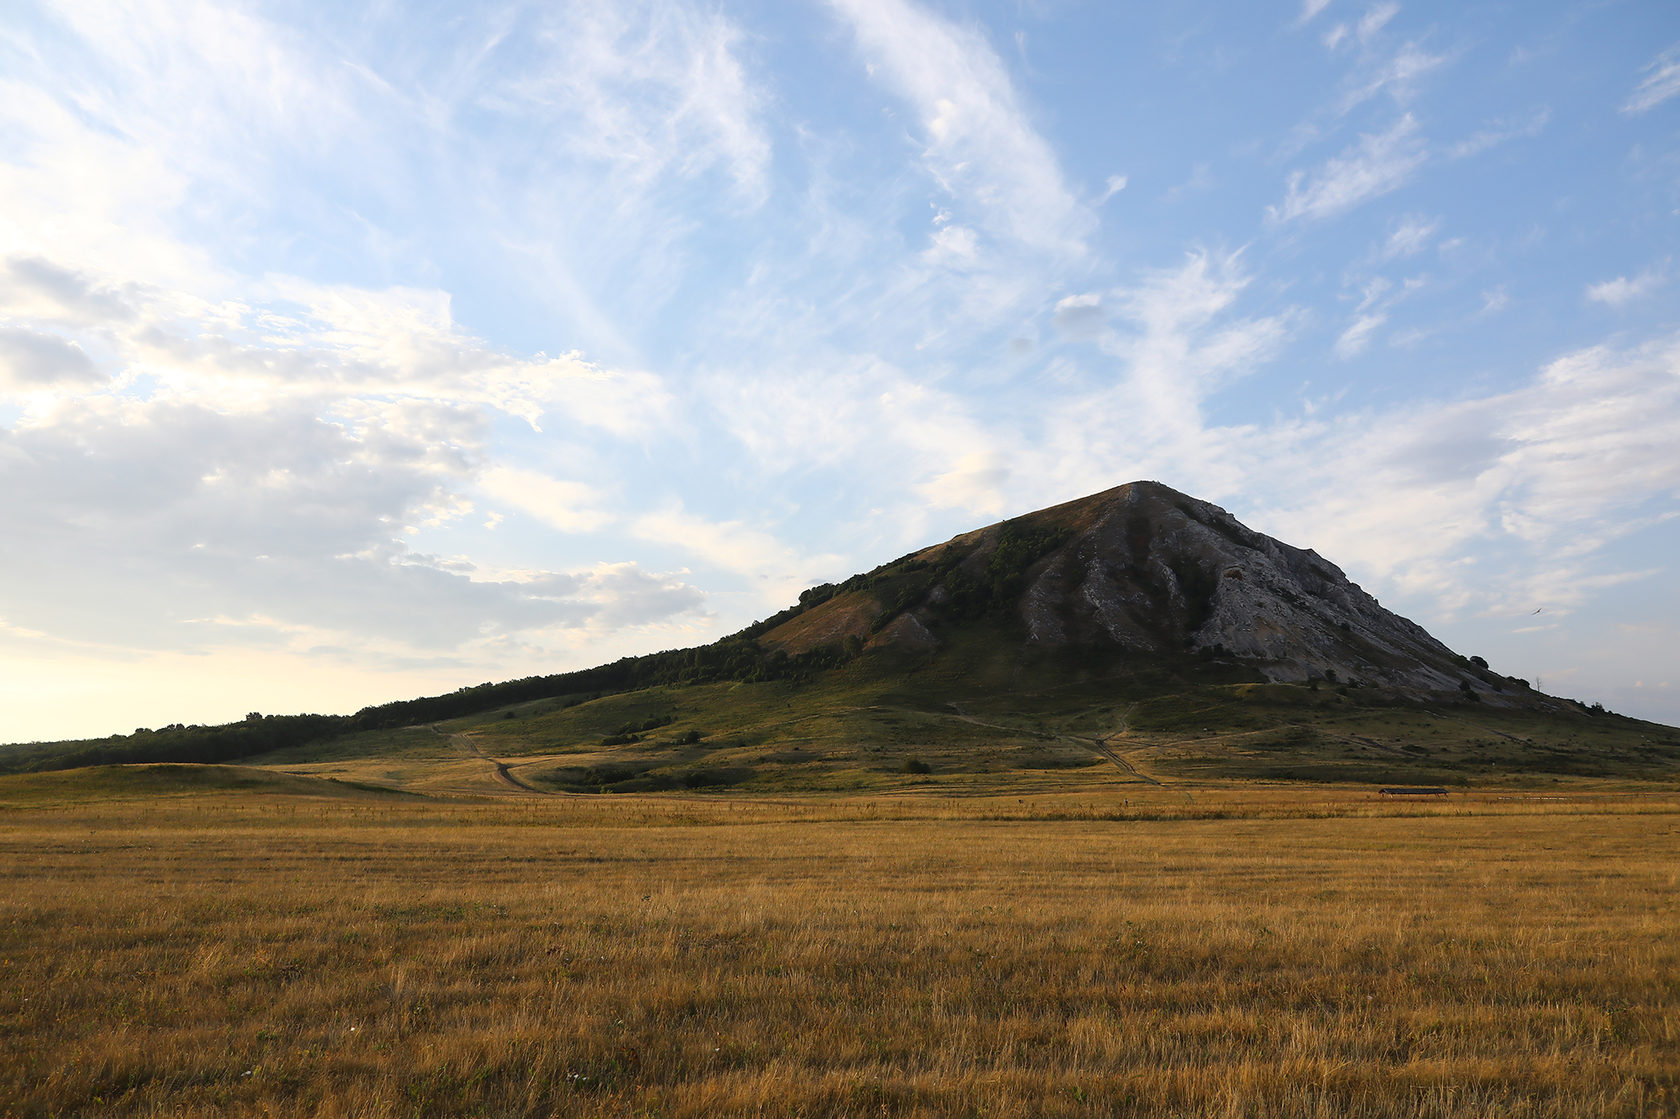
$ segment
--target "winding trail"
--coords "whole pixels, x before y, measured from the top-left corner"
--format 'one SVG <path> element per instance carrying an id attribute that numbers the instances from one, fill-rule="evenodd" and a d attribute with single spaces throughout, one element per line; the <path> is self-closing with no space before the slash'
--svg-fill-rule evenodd
<path id="1" fill-rule="evenodd" d="M 1112 739 L 1121 738 L 1129 733 L 1129 720 L 1138 705 L 1134 701 L 1119 717 L 1119 728 L 1100 738 L 1077 740 L 1089 743 L 1094 750 L 1131 776 L 1160 788 L 1165 787 L 1159 780 L 1138 770 L 1127 758 L 1111 745 Z"/>
<path id="2" fill-rule="evenodd" d="M 548 791 L 532 786 L 513 774 L 508 764 L 485 753 L 476 741 L 466 734 L 460 733 L 447 734 L 433 723 L 429 728 L 435 734 L 448 738 L 450 743 L 491 764 L 498 778 L 511 789 L 524 793 L 544 796 L 553 795 Z"/>
<path id="3" fill-rule="evenodd" d="M 1138 769 L 1111 744 L 1111 740 L 1123 737 L 1129 732 L 1129 719 L 1138 705 L 1132 702 L 1119 717 L 1119 729 L 1099 738 L 1089 738 L 1031 730 L 986 722 L 965 713 L 958 704 L 949 704 L 956 712 L 955 718 L 973 725 L 1053 741 L 1074 742 L 1089 748 L 1113 764 L 1123 773 L 1139 781 L 1164 789 L 1163 783 Z"/>
<path id="4" fill-rule="evenodd" d="M 1518 736 L 1454 715 L 1449 715 L 1429 709 L 1427 713 L 1436 718 L 1457 723 L 1475 730 L 1504 738 L 1516 743 L 1523 745 L 1529 744 L 1526 740 Z"/>

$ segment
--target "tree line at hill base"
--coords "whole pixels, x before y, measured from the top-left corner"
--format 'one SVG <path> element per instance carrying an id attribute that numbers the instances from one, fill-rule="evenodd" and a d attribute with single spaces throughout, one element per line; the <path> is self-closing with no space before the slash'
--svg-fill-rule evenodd
<path id="1" fill-rule="evenodd" d="M 848 660 L 847 651 L 835 646 L 796 656 L 766 650 L 738 636 L 713 645 L 626 658 L 590 669 L 462 688 L 450 693 L 366 707 L 352 715 L 250 715 L 240 722 L 213 726 L 175 725 L 93 740 L 23 744 L 8 748 L 0 757 L 0 772 L 32 772 L 98 765 L 165 762 L 222 763 L 354 733 L 437 722 L 540 699 L 603 695 L 662 685 L 748 680 L 803 679 Z"/>

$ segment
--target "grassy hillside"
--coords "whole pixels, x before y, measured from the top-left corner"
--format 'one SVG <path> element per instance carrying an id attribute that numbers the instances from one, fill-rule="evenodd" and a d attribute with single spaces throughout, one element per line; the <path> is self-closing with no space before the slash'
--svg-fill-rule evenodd
<path id="1" fill-rule="evenodd" d="M 379 799 L 403 795 L 387 786 L 327 777 L 292 774 L 261 767 L 190 764 L 145 764 L 91 767 L 9 777 L 0 782 L 0 809 L 69 802 L 107 803 L 126 801 L 155 801 L 159 798 L 188 797 L 196 799 L 226 793 L 354 799 Z"/>
<path id="2" fill-rule="evenodd" d="M 990 640 L 978 639 L 937 656 L 871 652 L 814 679 L 722 682 L 537 700 L 408 730 L 374 732 L 252 758 L 254 764 L 408 788 L 495 792 L 495 783 L 460 783 L 499 764 L 501 789 L 570 793 L 736 790 L 764 794 L 915 789 L 964 795 L 1029 790 L 1190 785 L 1225 778 L 1422 785 L 1565 784 L 1580 777 L 1667 781 L 1680 777 L 1680 731 L 1566 703 L 1553 712 L 1460 700 L 1419 707 L 1369 688 L 1261 683 L 1229 665 L 1222 683 L 1205 662 L 1131 670 L 1124 663 L 1056 656 L 1006 655 Z"/>

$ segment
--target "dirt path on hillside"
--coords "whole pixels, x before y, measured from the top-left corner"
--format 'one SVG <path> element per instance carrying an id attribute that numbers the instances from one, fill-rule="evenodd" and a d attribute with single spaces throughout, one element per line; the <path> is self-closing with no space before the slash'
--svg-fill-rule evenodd
<path id="1" fill-rule="evenodd" d="M 1112 745 L 1112 740 L 1125 737 L 1129 732 L 1129 719 L 1137 707 L 1137 703 L 1131 703 L 1120 716 L 1118 729 L 1101 738 L 1088 740 L 1095 750 L 1129 775 L 1160 788 L 1165 788 L 1159 780 L 1138 770 L 1131 762 Z"/>
<path id="2" fill-rule="evenodd" d="M 1433 717 L 1465 726 L 1478 731 L 1501 737 L 1521 745 L 1531 745 L 1528 741 L 1520 737 L 1458 716 L 1445 714 L 1431 709 L 1426 712 Z"/>
<path id="3" fill-rule="evenodd" d="M 1406 756 L 1403 747 L 1378 741 L 1366 736 L 1329 730 L 1321 726 L 1310 726 L 1300 723 L 1289 723 L 1285 725 L 1291 728 L 1304 728 L 1333 739 L 1364 746 L 1401 757 Z"/>
<path id="4" fill-rule="evenodd" d="M 532 786 L 513 774 L 508 764 L 485 753 L 478 743 L 465 733 L 447 734 L 434 724 L 428 728 L 434 733 L 448 738 L 451 744 L 487 762 L 493 767 L 498 779 L 509 788 L 521 793 L 536 795 L 552 795 L 548 791 Z"/>
<path id="5" fill-rule="evenodd" d="M 1129 718 L 1136 708 L 1136 703 L 1131 704 L 1121 716 L 1119 729 L 1101 738 L 1088 738 L 1026 729 L 985 722 L 964 712 L 961 707 L 954 703 L 950 705 L 956 712 L 955 718 L 976 726 L 1053 741 L 1073 742 L 1089 748 L 1113 764 L 1123 773 L 1135 779 L 1162 788 L 1166 788 L 1159 780 L 1139 770 L 1111 744 L 1111 740 L 1125 736 L 1129 731 Z"/>

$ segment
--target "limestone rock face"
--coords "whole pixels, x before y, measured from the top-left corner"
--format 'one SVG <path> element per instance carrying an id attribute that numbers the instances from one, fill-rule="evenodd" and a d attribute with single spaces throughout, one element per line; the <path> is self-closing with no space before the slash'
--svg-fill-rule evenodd
<path id="1" fill-rule="evenodd" d="M 854 636 L 871 647 L 930 652 L 962 636 L 979 619 L 1015 618 L 1024 650 L 1099 650 L 1145 660 L 1198 658 L 1242 663 L 1274 681 L 1355 680 L 1419 697 L 1469 687 L 1489 698 L 1503 689 L 1502 679 L 1477 671 L 1418 625 L 1385 609 L 1323 557 L 1255 532 L 1215 505 L 1189 497 L 1157 482 L 1140 481 L 958 536 L 824 591 L 816 605 L 764 633 L 763 642 L 794 654 Z"/>
<path id="2" fill-rule="evenodd" d="M 1019 607 L 1030 642 L 1052 647 L 1106 640 L 1138 652 L 1208 651 L 1253 661 L 1273 680 L 1294 681 L 1327 676 L 1364 679 L 1405 690 L 1440 691 L 1456 689 L 1462 677 L 1456 655 L 1419 626 L 1383 608 L 1328 560 L 1248 529 L 1222 509 L 1153 482 L 1138 482 L 1033 516 L 1055 514 L 1079 527 L 1074 537 L 1039 564 Z"/>

